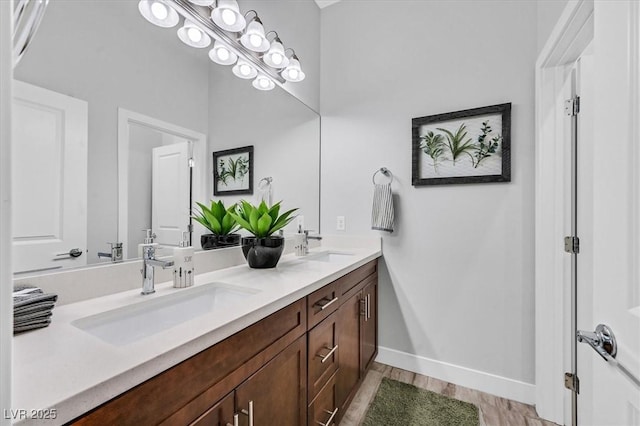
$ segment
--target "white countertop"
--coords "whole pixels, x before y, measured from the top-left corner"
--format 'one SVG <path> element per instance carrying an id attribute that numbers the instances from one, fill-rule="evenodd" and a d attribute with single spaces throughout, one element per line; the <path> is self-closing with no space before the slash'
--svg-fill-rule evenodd
<path id="1" fill-rule="evenodd" d="M 354 254 L 347 261 L 340 263 L 312 261 L 290 255 L 283 256 L 276 268 L 257 270 L 244 265 L 219 270 L 195 276 L 195 286 L 218 282 L 259 290 L 259 292 L 244 299 L 135 342 L 122 346 L 113 346 L 70 324 L 75 320 L 117 308 L 154 299 L 185 290 L 173 288 L 170 282 L 156 284 L 156 294 L 141 296 L 140 288 L 54 308 L 53 322 L 49 327 L 15 336 L 13 346 L 13 379 L 12 404 L 14 410 L 24 409 L 30 415 L 33 410 L 56 409 L 55 420 L 23 419 L 22 424 L 60 424 L 71 420 L 258 321 L 381 255 L 379 238 L 376 244 L 359 244 L 359 248 L 346 248 L 344 242 L 333 246 L 323 246 L 313 251 L 333 251 Z"/>

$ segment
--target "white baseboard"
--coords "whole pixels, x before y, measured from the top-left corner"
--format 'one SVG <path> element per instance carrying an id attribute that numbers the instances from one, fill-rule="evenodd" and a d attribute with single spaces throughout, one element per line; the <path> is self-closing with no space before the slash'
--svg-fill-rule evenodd
<path id="1" fill-rule="evenodd" d="M 535 385 L 480 371 L 431 359 L 384 347 L 379 347 L 376 361 L 385 364 L 431 377 L 458 385 L 477 390 L 501 397 L 520 402 L 535 405 Z"/>

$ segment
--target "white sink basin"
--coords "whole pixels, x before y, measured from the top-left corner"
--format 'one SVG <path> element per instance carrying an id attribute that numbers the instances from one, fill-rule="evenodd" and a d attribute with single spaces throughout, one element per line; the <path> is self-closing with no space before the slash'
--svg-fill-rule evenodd
<path id="1" fill-rule="evenodd" d="M 354 255 L 350 253 L 340 252 L 323 252 L 315 254 L 311 254 L 306 257 L 306 260 L 313 261 L 332 263 L 342 263 L 351 261 Z"/>
<path id="2" fill-rule="evenodd" d="M 173 294 L 156 298 L 73 321 L 72 325 L 108 343 L 118 346 L 122 346 L 145 338 L 187 321 L 209 313 L 221 307 L 236 303 L 259 292 L 259 290 L 244 288 L 215 282 L 189 289 L 177 290 Z"/>

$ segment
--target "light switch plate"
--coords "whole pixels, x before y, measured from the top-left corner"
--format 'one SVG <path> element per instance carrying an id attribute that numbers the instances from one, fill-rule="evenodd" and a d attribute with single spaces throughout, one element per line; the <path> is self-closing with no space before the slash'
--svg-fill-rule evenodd
<path id="1" fill-rule="evenodd" d="M 345 216 L 337 216 L 336 226 L 336 230 L 341 231 L 345 231 L 346 227 L 346 225 Z"/>

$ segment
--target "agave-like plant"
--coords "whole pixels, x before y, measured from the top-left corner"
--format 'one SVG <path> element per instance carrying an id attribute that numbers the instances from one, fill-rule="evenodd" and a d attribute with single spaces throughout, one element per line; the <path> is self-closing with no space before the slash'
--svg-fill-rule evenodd
<path id="1" fill-rule="evenodd" d="M 426 135 L 420 137 L 421 141 L 420 143 L 420 147 L 426 155 L 432 158 L 434 170 L 437 171 L 437 167 L 444 154 L 445 146 L 444 137 L 440 134 L 436 134 L 432 131 L 428 131 Z"/>
<path id="2" fill-rule="evenodd" d="M 212 199 L 210 207 L 200 203 L 196 203 L 201 210 L 192 217 L 215 235 L 228 235 L 239 229 L 240 225 L 236 221 L 231 213 L 235 211 L 237 205 L 235 204 L 226 209 L 222 201 L 215 202 Z"/>
<path id="3" fill-rule="evenodd" d="M 263 200 L 258 207 L 257 207 L 246 201 L 241 201 L 239 205 L 234 212 L 229 213 L 237 222 L 240 226 L 258 238 L 264 238 L 270 236 L 287 225 L 296 217 L 291 214 L 297 210 L 297 208 L 291 209 L 280 215 L 280 201 L 269 208 Z"/>
<path id="4" fill-rule="evenodd" d="M 446 144 L 451 153 L 454 166 L 457 158 L 464 154 L 470 155 L 473 163 L 473 158 L 470 151 L 474 149 L 474 145 L 471 138 L 464 140 L 467 136 L 466 126 L 463 122 L 455 134 L 448 130 L 443 128 L 436 128 L 446 134 L 447 142 Z"/>

